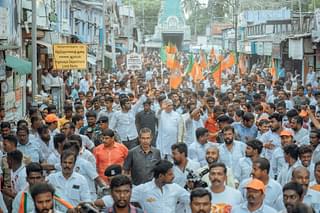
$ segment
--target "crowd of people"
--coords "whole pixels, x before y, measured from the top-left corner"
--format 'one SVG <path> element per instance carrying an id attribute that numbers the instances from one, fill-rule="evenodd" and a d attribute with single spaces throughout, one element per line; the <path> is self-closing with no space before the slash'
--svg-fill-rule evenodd
<path id="1" fill-rule="evenodd" d="M 218 86 L 214 77 L 209 75 L 197 82 L 186 74 L 177 90 L 170 88 L 170 72 L 162 67 L 159 52 L 144 53 L 144 65 L 141 71 L 126 71 L 124 64 L 114 73 L 87 73 L 79 79 L 79 75 L 65 75 L 62 79 L 57 71 L 45 70 L 42 77 L 42 94 L 50 94 L 51 78 L 58 78 L 59 84 L 65 86 L 65 100 L 63 112 L 59 112 L 56 105 L 49 103 L 30 106 L 28 116 L 13 127 L 12 123 L 2 120 L 0 125 L 1 157 L 1 175 L 0 212 L 27 213 L 63 212 L 158 213 L 215 213 L 228 212 L 239 213 L 254 212 L 269 213 L 320 212 L 320 83 L 316 73 L 311 67 L 305 83 L 287 72 L 284 77 L 276 79 L 269 73 L 255 65 L 244 75 L 239 73 L 235 67 L 225 70 L 222 75 L 222 85 Z M 186 64 L 187 54 L 180 54 L 182 64 Z"/>

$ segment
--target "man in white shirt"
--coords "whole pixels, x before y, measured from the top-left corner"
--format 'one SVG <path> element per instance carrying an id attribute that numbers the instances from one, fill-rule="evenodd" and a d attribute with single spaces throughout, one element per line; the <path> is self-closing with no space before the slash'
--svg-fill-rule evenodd
<path id="1" fill-rule="evenodd" d="M 59 211 L 54 209 L 54 197 L 55 191 L 54 187 L 47 183 L 39 183 L 35 185 L 34 185 L 31 190 L 31 195 L 33 199 L 35 206 L 35 211 L 31 213 L 47 212 L 58 213 L 62 213 Z"/>
<path id="2" fill-rule="evenodd" d="M 178 113 L 173 110 L 173 104 L 172 100 L 168 99 L 167 99 L 162 102 L 162 104 L 161 109 L 157 112 L 156 116 L 158 117 L 159 126 L 157 139 L 156 144 L 157 148 L 160 150 L 162 158 L 167 156 L 167 157 L 171 155 L 171 145 L 178 142 L 178 138 L 179 122 L 181 117 Z"/>
<path id="3" fill-rule="evenodd" d="M 240 183 L 245 179 L 249 178 L 251 174 L 252 168 L 252 162 L 259 158 L 260 155 L 262 151 L 263 146 L 261 141 L 254 139 L 253 140 L 249 140 L 246 144 L 247 145 L 245 153 L 245 157 L 239 159 L 239 164 L 235 169 L 235 177 L 238 181 Z"/>
<path id="4" fill-rule="evenodd" d="M 284 155 L 283 147 L 294 143 L 293 138 L 293 134 L 291 130 L 282 130 L 280 134 L 281 140 L 281 147 L 279 147 L 275 148 L 274 152 L 273 152 L 271 161 L 270 161 L 272 172 L 273 176 L 274 174 L 274 179 L 278 179 L 276 178 L 279 177 L 280 173 L 285 166 L 286 164 L 285 160 Z"/>
<path id="5" fill-rule="evenodd" d="M 310 143 L 313 147 L 312 161 L 314 163 L 318 163 L 316 162 L 320 161 L 320 131 L 318 130 L 319 131 L 315 130 L 312 130 L 310 133 Z"/>
<path id="6" fill-rule="evenodd" d="M 213 147 L 215 145 L 212 143 L 208 142 L 208 138 L 209 134 L 208 129 L 201 127 L 196 130 L 196 136 L 197 140 L 190 145 L 189 148 L 189 158 L 200 163 L 201 166 L 205 166 L 207 164 L 206 157 L 206 151 L 209 147 Z"/>
<path id="7" fill-rule="evenodd" d="M 138 144 L 138 134 L 135 123 L 136 114 L 137 114 L 139 109 L 143 104 L 143 102 L 148 98 L 144 95 L 142 95 L 136 103 L 135 105 L 131 106 L 131 103 L 128 98 L 129 97 L 125 97 L 121 98 L 120 103 L 121 107 L 121 111 L 117 111 L 112 117 L 110 123 L 109 128 L 117 132 L 118 136 L 119 135 L 122 142 L 129 150 L 137 146 Z"/>
<path id="8" fill-rule="evenodd" d="M 211 211 L 211 201 L 212 197 L 210 192 L 207 190 L 202 188 L 199 188 L 192 190 L 190 196 L 190 205 L 192 213 L 210 213 Z"/>
<path id="9" fill-rule="evenodd" d="M 29 138 L 29 131 L 27 127 L 25 126 L 23 126 L 17 129 L 17 136 L 18 142 L 17 149 L 22 152 L 24 156 L 31 158 L 32 162 L 41 162 L 44 160 L 43 155 L 43 154 L 40 150 L 38 143 L 35 141 L 30 141 Z"/>
<path id="10" fill-rule="evenodd" d="M 215 163 L 210 166 L 210 168 L 209 177 L 211 182 L 211 186 L 207 189 L 211 191 L 212 199 L 211 203 L 217 206 L 222 206 L 227 209 L 229 208 L 233 208 L 242 203 L 243 199 L 241 193 L 237 190 L 225 185 L 225 184 L 227 177 L 227 169 L 224 163 Z"/>
<path id="11" fill-rule="evenodd" d="M 298 148 L 299 155 L 299 159 L 302 165 L 303 166 L 309 170 L 310 174 L 310 182 L 314 181 L 314 173 L 315 165 L 312 161 L 312 156 L 313 150 L 311 145 L 303 145 Z"/>
<path id="12" fill-rule="evenodd" d="M 71 205 L 76 206 L 81 202 L 90 202 L 91 200 L 88 183 L 86 179 L 81 175 L 74 171 L 75 164 L 76 160 L 76 154 L 71 151 L 67 150 L 62 153 L 61 158 L 61 163 L 62 171 L 51 174 L 47 177 L 48 183 L 52 184 L 55 187 L 57 195 L 71 204 Z"/>
<path id="13" fill-rule="evenodd" d="M 247 194 L 246 199 L 247 197 L 247 202 L 244 203 L 237 207 L 232 209 L 231 213 L 250 213 L 254 212 L 269 213 L 276 213 L 277 211 L 264 203 L 265 193 L 266 195 L 265 187 L 264 183 L 261 181 L 257 179 L 252 179 L 246 186 Z"/>
<path id="14" fill-rule="evenodd" d="M 188 149 L 186 144 L 182 143 L 177 143 L 172 145 L 171 150 L 172 148 L 172 156 L 174 163 L 173 170 L 175 178 L 174 178 L 173 182 L 176 183 L 182 187 L 184 187 L 187 183 L 187 177 L 189 173 L 193 173 L 197 171 L 200 167 L 200 166 L 199 162 L 198 162 L 188 159 Z"/>
<path id="15" fill-rule="evenodd" d="M 294 140 L 295 140 L 297 145 L 299 146 L 303 144 L 309 145 L 307 144 L 311 143 L 309 141 L 309 131 L 302 126 L 303 124 L 303 119 L 299 116 L 294 116 L 290 121 L 290 125 L 292 129 L 294 132 Z"/>
<path id="16" fill-rule="evenodd" d="M 252 169 L 252 178 L 245 179 L 245 180 L 240 183 L 239 189 L 244 197 L 247 197 L 245 188 L 248 183 L 253 179 L 257 179 L 261 181 L 262 181 L 265 186 L 265 196 L 264 200 L 265 204 L 271 206 L 277 210 L 281 210 L 282 206 L 283 205 L 278 205 L 278 201 L 279 195 L 282 199 L 282 188 L 280 184 L 269 176 L 270 166 L 270 165 L 269 161 L 265 158 L 258 158 L 253 162 Z"/>
<path id="17" fill-rule="evenodd" d="M 238 166 L 239 160 L 239 159 L 245 156 L 245 154 L 246 144 L 240 141 L 234 140 L 235 135 L 235 131 L 233 127 L 231 126 L 227 126 L 222 130 L 224 141 L 224 143 L 219 146 L 220 160 L 220 162 L 224 163 L 226 166 L 232 169 L 233 173 L 235 173 L 236 169 L 234 169 Z"/>
<path id="18" fill-rule="evenodd" d="M 320 202 L 319 204 L 320 197 L 320 193 L 316 188 L 310 187 L 309 188 L 310 180 L 310 173 L 308 169 L 302 166 L 299 166 L 292 171 L 292 181 L 300 184 L 303 186 L 304 192 L 303 203 L 304 203 L 311 206 L 315 211 L 316 212 L 320 212 Z"/>
<path id="19" fill-rule="evenodd" d="M 286 163 L 284 167 L 280 173 L 279 177 L 278 177 L 277 181 L 283 186 L 290 181 L 292 176 L 293 170 L 301 165 L 300 161 L 298 159 L 299 152 L 298 151 L 298 147 L 296 144 L 292 144 L 284 147 L 284 155 Z"/>
<path id="20" fill-rule="evenodd" d="M 85 74 L 85 77 L 79 81 L 81 82 L 79 83 L 80 87 L 79 91 L 84 92 L 86 94 L 89 90 L 89 74 Z"/>
<path id="21" fill-rule="evenodd" d="M 17 195 L 16 194 L 21 191 L 25 188 L 27 184 L 26 175 L 26 170 L 25 166 L 22 162 L 23 154 L 18 150 L 17 150 L 7 153 L 7 159 L 8 165 L 10 169 L 11 175 L 11 182 L 12 184 L 11 189 L 13 193 L 13 194 Z"/>
<path id="22" fill-rule="evenodd" d="M 185 207 L 185 208 L 189 207 L 189 193 L 185 189 L 181 187 L 177 184 L 172 182 L 174 178 L 173 168 L 173 164 L 166 160 L 161 160 L 158 165 L 154 169 L 154 179 L 151 181 L 141 185 L 137 186 L 132 189 L 131 202 L 138 202 L 144 211 L 150 213 L 176 213 L 177 202 L 178 204 Z M 111 196 L 106 196 L 102 198 L 102 199 L 106 207 L 110 207 L 114 204 Z"/>
<path id="23" fill-rule="evenodd" d="M 285 209 L 284 209 L 278 213 L 287 213 L 292 212 L 292 211 L 296 205 L 303 202 L 304 191 L 302 185 L 298 183 L 294 182 L 288 182 L 283 188 L 283 198 L 282 198 Z"/>

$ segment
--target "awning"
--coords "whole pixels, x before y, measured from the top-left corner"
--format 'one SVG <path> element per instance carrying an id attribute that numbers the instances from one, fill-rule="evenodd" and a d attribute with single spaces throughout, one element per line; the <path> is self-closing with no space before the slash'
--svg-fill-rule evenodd
<path id="1" fill-rule="evenodd" d="M 89 54 L 88 53 L 87 59 L 88 63 L 90 63 L 92 65 L 96 65 L 96 56 Z"/>
<path id="2" fill-rule="evenodd" d="M 48 54 L 52 54 L 52 45 L 49 43 L 43 41 L 39 41 L 38 39 L 37 44 L 45 47 L 48 49 Z"/>
<path id="3" fill-rule="evenodd" d="M 6 58 L 6 66 L 10 67 L 16 71 L 20 74 L 28 74 L 32 73 L 32 63 L 29 61 L 13 56 L 7 55 Z"/>
<path id="4" fill-rule="evenodd" d="M 7 45 L 0 45 L 0 51 L 10 49 L 18 49 L 19 47 L 20 46 L 10 45 L 5 44 Z"/>

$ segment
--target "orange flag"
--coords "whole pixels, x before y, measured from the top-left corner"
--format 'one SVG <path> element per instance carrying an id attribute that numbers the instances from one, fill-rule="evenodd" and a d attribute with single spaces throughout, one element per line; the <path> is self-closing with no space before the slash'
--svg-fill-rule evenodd
<path id="1" fill-rule="evenodd" d="M 206 56 L 202 50 L 201 49 L 200 58 L 200 66 L 202 69 L 206 69 L 207 67 L 207 63 Z"/>
<path id="2" fill-rule="evenodd" d="M 197 82 L 203 80 L 204 78 L 202 71 L 202 70 L 201 66 L 197 63 L 194 63 L 193 68 L 190 74 L 194 82 Z"/>
<path id="3" fill-rule="evenodd" d="M 270 69 L 269 70 L 269 71 L 272 76 L 273 80 L 276 80 L 276 76 L 277 78 L 276 73 L 277 75 L 274 61 L 272 58 L 272 65 Z"/>
<path id="4" fill-rule="evenodd" d="M 173 54 L 177 53 L 177 50 L 176 45 L 174 45 L 170 43 L 169 43 L 167 47 L 166 46 L 166 50 L 167 54 Z"/>
<path id="5" fill-rule="evenodd" d="M 222 62 L 219 62 L 219 63 L 215 65 L 216 66 L 212 68 L 211 73 L 212 71 L 212 76 L 215 81 L 215 85 L 219 88 L 221 88 L 222 82 L 222 66 L 221 68 Z"/>
<path id="6" fill-rule="evenodd" d="M 174 89 L 178 89 L 182 81 L 182 75 L 180 69 L 175 69 L 177 70 L 172 71 L 170 75 L 170 88 Z"/>
<path id="7" fill-rule="evenodd" d="M 175 55 L 173 54 L 167 54 L 167 68 L 170 69 L 174 69 L 175 65 Z"/>
<path id="8" fill-rule="evenodd" d="M 216 57 L 214 48 L 212 48 L 210 52 L 210 57 L 213 61 L 215 58 Z"/>

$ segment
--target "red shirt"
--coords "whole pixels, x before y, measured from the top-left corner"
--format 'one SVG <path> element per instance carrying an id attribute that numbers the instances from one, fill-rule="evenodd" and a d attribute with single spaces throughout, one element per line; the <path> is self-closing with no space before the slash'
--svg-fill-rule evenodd
<path id="1" fill-rule="evenodd" d="M 106 168 L 111 165 L 116 164 L 120 165 L 122 166 L 128 154 L 128 150 L 127 147 L 122 144 L 116 142 L 111 146 L 106 148 L 104 144 L 99 145 L 95 149 L 94 147 L 93 153 L 96 159 L 96 163 L 97 169 L 99 175 L 103 180 L 108 181 L 108 179 L 104 174 Z"/>
<path id="2" fill-rule="evenodd" d="M 216 134 L 219 130 L 219 128 L 215 118 L 213 114 L 212 114 L 208 117 L 207 122 L 206 120 L 204 125 L 206 129 L 207 128 L 209 132 L 208 140 L 211 142 L 216 142 L 216 136 L 213 135 Z"/>

